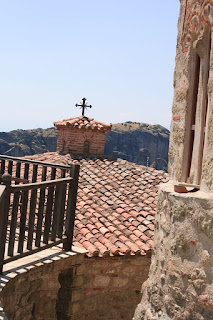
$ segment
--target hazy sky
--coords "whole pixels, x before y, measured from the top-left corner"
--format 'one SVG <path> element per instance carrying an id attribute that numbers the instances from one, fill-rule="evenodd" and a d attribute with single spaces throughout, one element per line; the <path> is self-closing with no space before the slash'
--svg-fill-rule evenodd
<path id="1" fill-rule="evenodd" d="M 52 126 L 54 121 L 75 116 L 81 115 L 81 111 L 74 106 L 85 96 L 88 104 L 92 104 L 93 108 L 86 111 L 86 115 L 100 121 L 111 123 L 123 122 L 128 120 L 163 125 L 169 128 L 173 95 L 173 76 L 175 57 L 179 8 L 179 0 L 154 0 L 150 1 L 140 0 L 14 0 L 7 1 L 0 0 L 0 96 L 1 116 L 0 131 L 8 131 L 14 129 L 46 128 Z"/>

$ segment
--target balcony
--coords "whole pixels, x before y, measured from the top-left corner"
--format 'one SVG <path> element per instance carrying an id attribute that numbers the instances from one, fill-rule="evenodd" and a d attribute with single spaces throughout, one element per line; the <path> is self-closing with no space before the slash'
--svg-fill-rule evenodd
<path id="1" fill-rule="evenodd" d="M 62 243 L 65 250 L 71 250 L 72 244 L 75 215 L 77 191 L 78 187 L 79 165 L 75 164 L 68 166 L 35 161 L 6 156 L 0 156 L 0 179 L 1 183 L 0 188 L 0 273 L 2 273 L 4 264 Z"/>

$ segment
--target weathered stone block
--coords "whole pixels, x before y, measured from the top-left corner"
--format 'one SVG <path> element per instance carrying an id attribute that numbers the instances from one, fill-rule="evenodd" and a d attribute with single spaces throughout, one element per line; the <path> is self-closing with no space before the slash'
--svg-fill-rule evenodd
<path id="1" fill-rule="evenodd" d="M 72 284 L 72 287 L 79 287 L 80 288 L 84 283 L 84 276 L 80 275 L 76 276 L 73 278 Z"/>
<path id="2" fill-rule="evenodd" d="M 108 286 L 110 281 L 110 277 L 108 276 L 100 275 L 96 275 L 94 279 L 94 286 L 98 286 L 99 288 L 99 286 L 103 287 L 107 287 Z"/>
<path id="3" fill-rule="evenodd" d="M 112 286 L 117 287 L 123 287 L 127 285 L 129 280 L 127 279 L 129 278 L 114 278 L 112 284 Z"/>

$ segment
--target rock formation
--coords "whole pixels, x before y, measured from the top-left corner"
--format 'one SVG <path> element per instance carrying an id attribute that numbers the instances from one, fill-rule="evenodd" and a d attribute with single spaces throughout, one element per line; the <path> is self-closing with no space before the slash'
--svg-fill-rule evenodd
<path id="1" fill-rule="evenodd" d="M 157 169 L 162 169 L 167 167 L 168 155 L 169 131 L 161 126 L 157 125 L 152 125 L 137 123 L 129 122 L 121 124 L 114 124 L 112 127 L 112 131 L 107 133 L 106 137 L 105 152 L 106 155 L 120 157 L 129 161 L 133 162 L 147 166 L 153 166 Z M 157 166 L 157 159 L 163 159 L 161 164 Z"/>
<path id="2" fill-rule="evenodd" d="M 43 129 L 39 128 L 40 129 L 28 130 L 16 130 L 8 132 L 0 132 L 0 154 L 2 154 L 20 157 L 27 155 L 31 155 L 41 153 L 56 151 L 57 137 L 56 133 L 56 129 L 54 128 Z"/>
<path id="3" fill-rule="evenodd" d="M 104 152 L 106 156 L 117 158 L 121 158 L 128 161 L 147 166 L 152 166 L 158 169 L 167 168 L 168 156 L 169 132 L 166 128 L 158 125 L 151 125 L 139 123 L 126 122 L 122 124 L 112 124 L 112 131 L 107 132 L 106 137 L 105 150 Z M 48 129 L 20 130 L 16 130 L 9 132 L 0 132 L 0 154 L 15 156 L 22 156 L 48 152 L 56 151 L 57 139 L 57 133 L 56 128 L 50 128 Z"/>

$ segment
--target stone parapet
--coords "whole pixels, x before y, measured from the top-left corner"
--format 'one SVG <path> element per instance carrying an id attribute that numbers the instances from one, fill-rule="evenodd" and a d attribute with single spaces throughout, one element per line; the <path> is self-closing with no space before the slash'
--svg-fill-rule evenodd
<path id="1" fill-rule="evenodd" d="M 141 319 L 146 320 L 180 320 L 209 320 L 213 319 L 213 286 L 212 282 L 213 266 L 213 231 L 212 227 L 213 215 L 213 195 L 198 191 L 185 194 L 179 194 L 173 191 L 173 184 L 171 182 L 160 186 L 159 191 L 158 209 L 156 217 L 154 244 L 154 248 L 148 281 L 143 286 L 143 299 L 137 308 L 133 319 L 137 320 Z"/>
<path id="2" fill-rule="evenodd" d="M 69 319 L 71 314 L 76 312 L 74 303 L 69 295 L 63 293 L 63 275 L 67 274 L 66 282 L 73 287 L 73 292 L 77 290 L 81 290 L 81 283 L 78 282 L 78 269 L 82 267 L 84 258 L 85 250 L 77 249 L 72 252 L 65 252 L 59 247 L 55 247 L 45 250 L 39 253 L 10 263 L 4 267 L 4 272 L 0 279 L 0 299 L 5 313 L 9 320 L 21 320 L 34 319 L 38 320 Z"/>
<path id="3" fill-rule="evenodd" d="M 75 247 L 73 252 L 67 252 L 63 251 L 58 247 L 53 247 L 32 256 L 23 258 L 4 266 L 4 273 L 1 277 L 0 282 L 1 287 L 0 296 L 0 301 L 9 320 L 25 320 L 29 319 L 33 320 L 97 320 L 101 319 L 128 320 L 132 318 L 136 306 L 141 299 L 141 287 L 143 283 L 147 278 L 150 265 L 150 257 L 138 255 L 134 256 L 127 256 L 100 258 L 89 258 L 85 256 L 86 251 Z M 0 320 L 2 311 L 0 308 Z"/>

